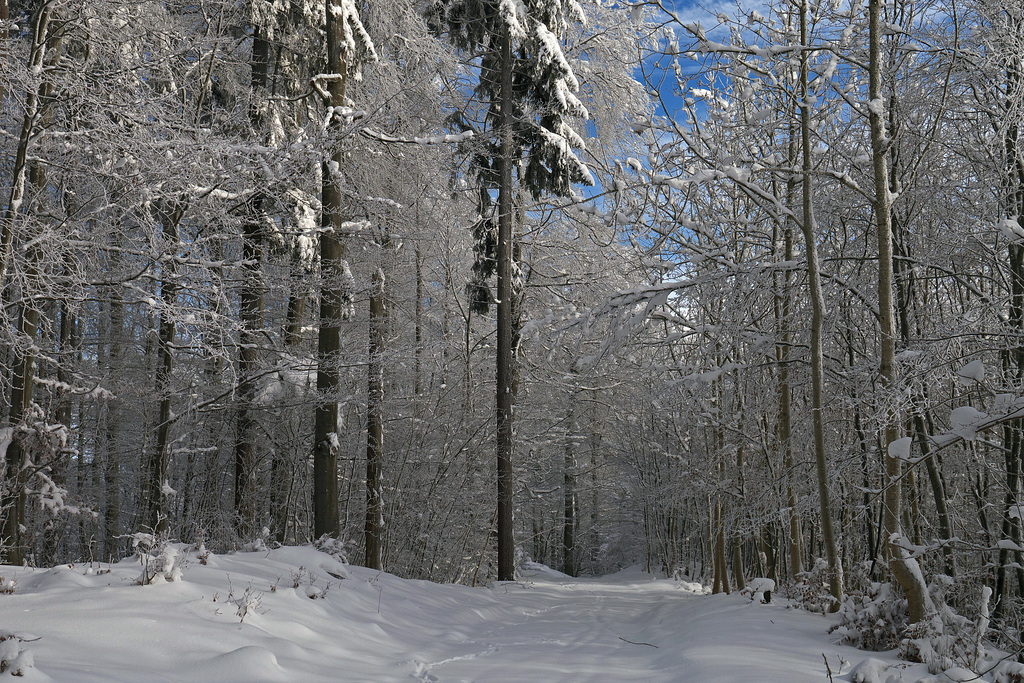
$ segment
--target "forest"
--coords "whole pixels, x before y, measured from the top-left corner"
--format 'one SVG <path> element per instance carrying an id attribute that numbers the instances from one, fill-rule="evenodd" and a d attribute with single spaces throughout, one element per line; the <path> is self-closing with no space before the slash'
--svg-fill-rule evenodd
<path id="1" fill-rule="evenodd" d="M 146 544 L 184 542 L 220 551 L 318 542 L 357 564 L 408 578 L 473 585 L 512 578 L 530 560 L 574 576 L 597 576 L 639 563 L 649 571 L 734 592 L 760 576 L 819 612 L 842 611 L 850 643 L 929 660 L 928 641 L 956 649 L 957 627 L 984 622 L 983 635 L 1019 657 L 1024 615 L 1024 4 L 994 0 L 779 0 L 699 6 L 653 0 L 0 0 L 0 561 L 14 566 L 119 560 Z"/>

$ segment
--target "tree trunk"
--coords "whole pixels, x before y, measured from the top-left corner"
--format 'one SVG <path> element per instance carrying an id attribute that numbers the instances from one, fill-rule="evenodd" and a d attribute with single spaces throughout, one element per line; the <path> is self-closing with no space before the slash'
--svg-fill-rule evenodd
<path id="1" fill-rule="evenodd" d="M 241 329 L 239 333 L 238 366 L 239 379 L 236 416 L 236 433 L 234 453 L 234 508 L 236 531 L 242 539 L 250 537 L 256 532 L 256 507 L 255 472 L 258 458 L 255 437 L 257 425 L 253 415 L 256 392 L 255 375 L 259 360 L 258 347 L 259 333 L 263 320 L 263 289 L 261 279 L 262 229 L 257 218 L 244 224 L 242 238 L 243 284 L 239 293 L 239 310 Z M 262 202 L 254 202 L 256 212 Z"/>
<path id="2" fill-rule="evenodd" d="M 563 573 L 572 576 L 576 576 L 578 571 L 575 548 L 578 523 L 576 504 L 576 463 L 572 442 L 567 442 L 565 446 L 563 476 L 563 500 L 564 504 L 562 544 Z"/>
<path id="3" fill-rule="evenodd" d="M 56 421 L 61 424 L 70 436 L 73 411 L 72 393 L 67 389 L 73 380 L 72 369 L 76 367 L 75 358 L 77 350 L 74 344 L 75 336 L 74 331 L 77 321 L 67 301 L 61 301 L 59 308 L 60 322 L 58 336 L 57 380 L 62 384 L 58 391 L 58 399 L 55 415 Z M 43 533 L 42 566 L 52 566 L 57 563 L 60 544 L 67 521 L 66 514 L 56 510 L 46 520 Z M 64 488 L 67 483 L 68 458 L 62 457 L 53 465 L 51 477 L 56 485 Z"/>
<path id="4" fill-rule="evenodd" d="M 414 393 L 418 398 L 422 393 L 422 366 L 423 344 L 423 322 L 422 317 L 424 296 L 422 270 L 422 253 L 418 247 L 415 251 L 415 275 L 416 281 L 414 318 L 415 330 L 414 385 Z"/>
<path id="5" fill-rule="evenodd" d="M 881 0 L 869 0 L 870 63 L 869 74 L 869 107 L 875 191 L 874 208 L 878 239 L 880 351 L 880 377 L 883 388 L 891 388 L 895 380 L 895 328 L 893 294 L 891 204 L 887 160 L 889 141 L 886 136 L 883 114 L 881 52 Z M 907 595 L 911 624 L 923 620 L 931 608 L 930 599 L 915 561 L 908 557 L 898 544 L 903 535 L 900 525 L 900 487 L 901 461 L 888 452 L 889 445 L 899 438 L 899 420 L 896 414 L 886 414 L 882 443 L 885 450 L 886 475 L 883 500 L 883 519 L 885 554 L 891 571 Z"/>
<path id="6" fill-rule="evenodd" d="M 320 259 L 322 284 L 317 359 L 318 364 L 317 381 L 318 400 L 315 419 L 314 483 L 313 487 L 314 537 L 326 536 L 337 537 L 340 532 L 338 465 L 340 417 L 338 398 L 340 379 L 341 321 L 350 317 L 351 297 L 346 251 L 342 243 L 341 169 L 344 163 L 344 153 L 338 136 L 343 124 L 340 111 L 345 105 L 345 91 L 348 65 L 345 51 L 343 13 L 334 0 L 328 0 L 326 7 L 328 98 L 326 105 L 333 110 L 328 126 L 328 143 L 332 146 L 331 156 L 322 163 Z"/>
<path id="7" fill-rule="evenodd" d="M 28 148 L 37 128 L 44 104 L 46 90 L 49 82 L 44 82 L 37 91 L 31 90 L 27 93 L 22 124 L 11 174 L 12 180 L 9 198 L 0 226 L 0 309 L 5 305 L 2 299 L 6 286 L 7 275 L 11 260 L 14 234 L 14 223 L 25 198 L 29 167 L 28 162 Z M 42 73 L 48 50 L 48 38 L 52 6 L 51 3 L 42 3 L 34 18 L 33 45 L 29 60 L 29 71 Z"/>
<path id="8" fill-rule="evenodd" d="M 739 439 L 736 451 L 737 512 L 735 526 L 741 527 L 742 515 L 745 499 L 745 454 L 742 429 L 745 422 L 744 405 L 742 395 L 737 387 L 737 431 Z M 736 585 L 738 591 L 742 591 L 746 586 L 743 568 L 742 553 L 742 533 L 737 527 L 732 535 L 732 542 L 733 556 L 732 561 L 733 573 Z"/>
<path id="9" fill-rule="evenodd" d="M 0 234 L 0 294 L 6 289 L 6 278 L 13 242 L 14 222 L 25 196 L 26 174 L 28 182 L 41 198 L 45 193 L 47 182 L 45 167 L 39 163 L 26 166 L 29 137 L 37 126 L 47 126 L 52 118 L 53 83 L 47 78 L 39 87 L 38 92 L 29 94 L 15 162 L 14 179 Z M 0 548 L 4 548 L 7 562 L 14 565 L 23 564 L 27 558 L 27 540 L 24 535 L 27 479 L 25 471 L 29 458 L 16 432 L 6 452 L 6 465 L 0 493 Z M 24 345 L 24 349 L 16 349 L 11 389 L 9 423 L 16 431 L 27 418 L 32 399 L 36 355 L 35 348 L 39 317 L 39 302 L 26 292 L 28 300 L 19 307 L 17 330 L 19 345 Z M 61 54 L 62 34 L 49 31 L 49 4 L 43 4 L 37 13 L 31 64 L 54 69 Z M 39 263 L 42 255 L 38 246 L 33 245 L 27 249 L 24 281 L 31 287 L 36 285 Z M 0 309 L 4 303 L 0 295 Z"/>
<path id="10" fill-rule="evenodd" d="M 105 402 L 106 415 L 105 444 L 103 471 L 105 487 L 104 503 L 103 556 L 115 561 L 120 560 L 120 462 L 118 444 L 120 429 L 120 400 L 115 396 Z M 120 360 L 122 352 L 122 339 L 124 324 L 124 310 L 120 289 L 113 286 L 110 290 L 110 306 L 109 335 L 107 349 L 107 363 L 108 375 L 114 377 L 120 370 Z"/>
<path id="11" fill-rule="evenodd" d="M 156 394 L 159 399 L 155 446 L 151 449 L 147 469 L 148 475 L 143 498 L 147 525 L 155 535 L 168 532 L 170 488 L 167 479 L 169 463 L 170 431 L 172 418 L 171 389 L 173 362 L 173 349 L 176 327 L 173 311 L 178 293 L 175 259 L 179 242 L 178 225 L 184 213 L 184 205 L 172 208 L 160 207 L 158 211 L 166 241 L 171 248 L 171 253 L 162 255 L 161 262 L 163 271 L 161 280 L 158 349 L 158 356 L 155 377 Z"/>
<path id="12" fill-rule="evenodd" d="M 294 467 L 305 458 L 301 456 L 297 457 L 283 449 L 274 448 L 271 458 L 270 491 L 270 515 L 275 538 L 280 544 L 287 540 L 289 518 L 292 505 L 292 493 L 294 482 Z M 300 357 L 302 338 L 301 332 L 305 316 L 308 294 L 305 278 L 305 268 L 301 254 L 297 249 L 293 249 L 290 259 L 289 269 L 290 289 L 283 333 L 285 351 L 290 357 L 291 361 Z"/>
<path id="13" fill-rule="evenodd" d="M 385 281 L 384 270 L 380 267 L 374 272 L 369 307 L 370 311 L 368 357 L 367 440 L 365 537 L 365 567 L 379 570 L 383 568 L 383 535 L 384 531 L 383 474 L 384 449 L 383 410 L 384 386 L 383 377 L 386 324 Z"/>
<path id="14" fill-rule="evenodd" d="M 512 277 L 513 241 L 513 175 L 511 111 L 513 99 L 512 86 L 512 48 L 507 26 L 503 25 L 500 47 L 502 55 L 500 93 L 500 167 L 498 235 L 496 256 L 497 266 L 497 353 L 496 387 L 497 518 L 498 581 L 514 581 L 513 495 L 514 491 L 513 450 L 513 417 L 514 383 Z"/>
<path id="15" fill-rule="evenodd" d="M 263 309 L 262 258 L 263 232 L 262 225 L 264 202 L 261 190 L 257 191 L 248 208 L 250 214 L 242 227 L 242 284 L 239 291 L 239 315 L 241 324 L 238 352 L 239 378 L 234 461 L 234 510 L 236 531 L 242 539 L 252 537 L 257 531 L 256 508 L 256 469 L 258 457 L 255 433 L 258 426 L 254 418 L 256 387 L 254 381 L 259 361 L 257 342 L 263 323 Z M 248 117 L 258 144 L 263 142 L 265 124 L 263 110 L 268 98 L 267 86 L 269 72 L 270 44 L 266 36 L 266 29 L 254 20 Z"/>
<path id="16" fill-rule="evenodd" d="M 27 463 L 27 455 L 22 446 L 20 438 L 16 434 L 6 451 L 5 491 L 0 510 L 3 515 L 3 524 L 0 528 L 0 545 L 4 550 L 4 563 L 18 566 L 24 563 L 27 557 L 27 547 L 24 535 L 26 494 L 25 468 Z M 33 372 L 35 357 L 31 350 L 34 344 L 38 323 L 38 311 L 31 307 L 23 307 L 19 313 L 18 330 L 19 338 L 28 342 L 25 350 L 19 352 L 14 369 L 9 417 L 10 423 L 16 430 L 25 420 L 32 396 Z"/>
<path id="17" fill-rule="evenodd" d="M 1019 505 L 1018 496 L 1024 463 L 1024 420 L 1015 420 L 1003 426 L 1004 444 L 1004 466 L 1006 474 L 1006 486 L 1002 514 L 1001 539 L 1011 540 L 1019 546 L 1021 538 L 1021 520 L 1011 513 L 1012 506 Z M 1004 362 L 1019 384 L 1024 378 L 1024 348 L 1019 341 L 1019 335 L 1024 331 L 1024 245 L 1012 242 L 1008 247 L 1011 287 L 1009 322 L 1018 335 L 1018 340 L 1014 340 Z M 1020 152 L 1020 121 L 1018 117 L 1010 117 L 1003 142 L 1007 184 L 1006 215 L 1024 222 L 1024 160 Z M 994 619 L 1001 622 L 1006 608 L 1008 588 L 1007 569 L 1011 552 L 1003 546 L 999 551 L 997 564 Z M 1006 76 L 1006 97 L 1009 102 L 1019 101 L 1023 89 L 1020 57 L 1007 59 Z M 1014 552 L 1019 591 L 1024 592 L 1024 562 L 1020 552 Z M 1019 33 L 1020 19 L 1014 22 Z"/>
<path id="18" fill-rule="evenodd" d="M 808 276 L 812 309 L 811 344 L 813 437 L 821 517 L 822 537 L 829 569 L 830 592 L 834 599 L 829 611 L 838 611 L 842 600 L 843 588 L 843 569 L 838 556 L 831 511 L 824 433 L 824 366 L 822 342 L 822 332 L 824 317 L 824 301 L 817 250 L 812 200 L 811 174 L 812 170 L 810 132 L 810 110 L 808 86 L 809 56 L 806 49 L 801 52 L 800 98 L 802 153 L 802 229 L 805 241 Z M 808 0 L 803 0 L 800 22 L 802 45 L 808 46 Z"/>
<path id="19" fill-rule="evenodd" d="M 723 592 L 727 594 L 731 593 L 726 560 L 725 535 L 721 501 L 716 500 L 714 507 L 714 570 L 713 593 Z"/>
<path id="20" fill-rule="evenodd" d="M 800 521 L 796 491 L 794 485 L 795 474 L 792 447 L 792 424 L 791 409 L 792 391 L 789 378 L 791 335 L 790 324 L 792 302 L 790 270 L 786 269 L 779 276 L 782 280 L 779 291 L 775 298 L 775 311 L 779 334 L 779 342 L 776 347 L 776 356 L 779 368 L 778 381 L 779 403 L 778 438 L 782 452 L 785 475 L 789 524 L 789 555 L 791 576 L 795 579 L 803 571 L 802 560 Z M 781 227 L 783 231 L 784 260 L 788 263 L 794 259 L 791 221 L 787 220 Z M 789 165 L 795 164 L 797 156 L 797 136 L 791 126 L 790 130 Z M 787 205 L 793 208 L 796 180 L 794 176 L 787 181 Z"/>

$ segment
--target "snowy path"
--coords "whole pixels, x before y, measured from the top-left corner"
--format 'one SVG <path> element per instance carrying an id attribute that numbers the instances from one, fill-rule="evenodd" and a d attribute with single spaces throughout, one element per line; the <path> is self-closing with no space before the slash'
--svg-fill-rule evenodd
<path id="1" fill-rule="evenodd" d="M 694 595 L 672 583 L 636 574 L 593 580 L 558 579 L 538 574 L 517 584 L 505 584 L 493 588 L 506 606 L 509 618 L 496 620 L 452 648 L 451 656 L 419 665 L 420 680 L 599 681 L 651 680 L 656 681 L 791 683 L 826 680 L 824 654 L 837 675 L 841 659 L 859 661 L 865 653 L 833 644 L 825 632 L 828 623 L 821 617 L 774 606 L 754 605 L 739 597 Z"/>
<path id="2" fill-rule="evenodd" d="M 23 650 L 22 662 L 34 660 L 21 680 L 84 683 L 118 681 L 256 682 L 388 681 L 655 681 L 701 683 L 820 683 L 827 681 L 824 654 L 837 675 L 842 658 L 854 664 L 869 655 L 834 643 L 827 633 L 827 619 L 778 605 L 756 605 L 740 596 L 706 596 L 689 591 L 684 585 L 631 571 L 600 579 L 576 580 L 537 566 L 517 582 L 477 588 L 405 580 L 383 573 L 343 565 L 308 547 L 210 557 L 204 566 L 192 556 L 180 582 L 138 586 L 139 564 L 128 560 L 103 571 L 77 565 L 44 570 L 0 567 L 0 575 L 16 581 L 14 595 L 0 595 L 0 660 Z M 248 596 L 250 610 L 240 622 L 238 608 Z M 343 581 L 331 575 L 348 573 Z"/>

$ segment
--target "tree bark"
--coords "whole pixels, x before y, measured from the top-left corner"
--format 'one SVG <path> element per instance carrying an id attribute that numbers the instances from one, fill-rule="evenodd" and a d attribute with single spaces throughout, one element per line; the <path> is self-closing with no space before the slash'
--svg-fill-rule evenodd
<path id="1" fill-rule="evenodd" d="M 384 388 L 383 375 L 386 325 L 385 280 L 383 269 L 379 266 L 373 274 L 372 289 L 369 304 L 370 313 L 368 355 L 367 439 L 365 538 L 365 566 L 372 569 L 383 569 L 383 535 L 384 531 L 383 474 L 384 447 L 383 410 Z"/>
<path id="2" fill-rule="evenodd" d="M 423 345 L 423 302 L 424 298 L 422 268 L 422 257 L 421 252 L 418 247 L 415 251 L 415 275 L 416 281 L 414 318 L 415 330 L 414 383 L 414 393 L 418 398 L 422 393 L 422 367 Z"/>
<path id="3" fill-rule="evenodd" d="M 514 580 L 513 496 L 514 490 L 513 449 L 513 431 L 514 371 L 512 318 L 513 314 L 512 288 L 513 232 L 513 174 L 511 113 L 513 100 L 512 83 L 512 48 L 507 26 L 503 25 L 500 45 L 502 60 L 500 91 L 500 173 L 498 206 L 497 275 L 497 332 L 496 387 L 497 522 L 498 581 Z"/>
<path id="4" fill-rule="evenodd" d="M 0 309 L 5 305 L 2 298 L 6 287 L 7 274 L 11 260 L 16 217 L 25 198 L 29 170 L 28 163 L 28 149 L 44 107 L 45 94 L 48 84 L 44 82 L 37 91 L 31 90 L 27 93 L 22 124 L 11 175 L 12 179 L 9 198 L 0 226 Z M 52 4 L 42 3 L 34 18 L 33 45 L 29 60 L 29 70 L 42 72 L 48 50 L 49 32 Z"/>
<path id="5" fill-rule="evenodd" d="M 572 576 L 576 576 L 578 571 L 576 553 L 576 540 L 578 525 L 576 498 L 576 461 L 572 443 L 566 443 L 564 456 L 563 479 L 563 524 L 562 545 L 563 573 Z"/>
<path id="6" fill-rule="evenodd" d="M 891 389 L 895 381 L 895 320 L 892 289 L 893 285 L 891 206 L 888 171 L 888 156 L 889 146 L 883 114 L 881 52 L 881 0 L 869 0 L 869 118 L 871 133 L 875 196 L 873 204 L 877 230 L 879 274 L 878 278 L 880 341 L 880 378 L 883 389 Z M 903 535 L 900 523 L 901 461 L 889 453 L 888 446 L 899 437 L 899 417 L 890 411 L 886 416 L 882 438 L 886 467 L 883 502 L 883 521 L 885 554 L 890 570 L 907 595 L 910 622 L 915 623 L 924 619 L 931 606 L 927 590 L 919 571 L 914 571 L 916 562 L 907 557 L 898 544 Z"/>
<path id="7" fill-rule="evenodd" d="M 340 417 L 338 398 L 340 379 L 341 321 L 350 317 L 351 294 L 348 290 L 346 252 L 342 242 L 342 229 L 340 175 L 345 159 L 339 136 L 343 122 L 340 111 L 345 105 L 345 92 L 348 64 L 345 49 L 342 13 L 334 0 L 327 0 L 326 9 L 328 96 L 326 105 L 333 109 L 328 126 L 328 143 L 331 147 L 331 155 L 322 163 L 320 260 L 322 284 L 317 359 L 317 389 L 319 396 L 315 419 L 314 483 L 313 487 L 314 537 L 326 536 L 337 537 L 340 531 L 338 465 Z"/>
<path id="8" fill-rule="evenodd" d="M 254 378 L 259 362 L 258 339 L 263 323 L 262 249 L 263 243 L 262 215 L 265 202 L 261 191 L 257 190 L 256 194 L 249 204 L 249 214 L 242 227 L 242 282 L 239 292 L 239 314 L 241 325 L 238 350 L 238 406 L 236 410 L 236 430 L 234 460 L 234 510 L 236 531 L 243 540 L 253 536 L 257 530 L 255 476 L 258 457 L 255 433 L 258 425 L 254 417 L 256 389 Z M 263 110 L 268 96 L 267 85 L 269 72 L 270 46 L 264 27 L 256 24 L 254 28 L 251 64 L 249 120 L 257 141 L 262 142 L 265 124 Z"/>
<path id="9" fill-rule="evenodd" d="M 0 310 L 3 306 L 2 293 L 6 288 L 6 277 L 13 244 L 14 224 L 25 195 L 26 180 L 41 198 L 45 193 L 47 182 L 45 167 L 38 163 L 27 166 L 29 137 L 38 125 L 47 126 L 52 118 L 52 104 L 55 93 L 52 81 L 46 78 L 36 92 L 30 92 L 26 107 L 21 136 L 16 154 L 13 185 L 0 233 Z M 28 455 L 16 431 L 7 451 L 2 493 L 0 497 L 0 548 L 4 548 L 7 563 L 19 566 L 27 559 L 27 543 L 24 535 Z M 26 302 L 19 306 L 17 329 L 19 342 L 25 349 L 16 349 L 10 399 L 9 424 L 16 430 L 26 421 L 31 404 L 36 356 L 35 348 L 39 317 L 39 300 L 26 292 Z M 46 68 L 54 68 L 61 53 L 62 33 L 50 31 L 50 4 L 45 4 L 37 11 L 31 64 Z M 32 245 L 27 250 L 24 280 L 30 286 L 35 286 L 42 254 L 38 245 Z"/>
<path id="10" fill-rule="evenodd" d="M 146 524 L 154 534 L 163 534 L 168 531 L 169 517 L 169 499 L 170 488 L 167 479 L 169 463 L 170 431 L 172 418 L 171 401 L 171 385 L 173 365 L 173 348 L 176 331 L 176 325 L 173 312 L 178 292 L 175 259 L 179 242 L 178 225 L 184 213 L 184 205 L 171 208 L 161 206 L 158 211 L 163 231 L 172 253 L 162 255 L 161 261 L 163 269 L 160 288 L 161 307 L 159 317 L 158 357 L 155 375 L 155 387 L 159 402 L 155 444 L 150 453 L 147 470 L 148 476 L 143 496 Z"/>
<path id="11" fill-rule="evenodd" d="M 824 367 L 822 335 L 824 316 L 824 303 L 816 241 L 811 182 L 812 173 L 808 76 L 808 23 L 809 0 L 803 0 L 800 19 L 801 41 L 805 48 L 801 53 L 800 90 L 800 104 L 802 151 L 802 229 L 805 241 L 808 276 L 812 309 L 811 344 L 813 437 L 821 517 L 822 537 L 829 569 L 830 592 L 834 600 L 830 606 L 830 611 L 837 611 L 841 604 L 844 587 L 843 567 L 839 561 L 831 511 L 824 433 Z"/>
<path id="12" fill-rule="evenodd" d="M 23 531 L 25 523 L 26 488 L 25 471 L 28 456 L 16 434 L 6 452 L 5 492 L 0 511 L 3 515 L 0 544 L 4 551 L 4 563 L 18 566 L 25 562 L 27 555 L 27 546 Z M 34 344 L 38 323 L 38 312 L 35 308 L 26 306 L 19 312 L 18 331 L 20 339 L 31 340 L 25 350 L 19 353 L 14 369 L 9 417 L 10 424 L 16 429 L 25 421 L 32 396 L 33 372 L 35 357 L 30 350 Z"/>
<path id="13" fill-rule="evenodd" d="M 794 579 L 803 571 L 802 558 L 801 527 L 796 490 L 794 484 L 795 477 L 792 447 L 792 420 L 791 411 L 792 391 L 789 378 L 791 337 L 790 323 L 792 304 L 791 281 L 790 271 L 786 269 L 777 276 L 782 279 L 775 300 L 775 312 L 779 333 L 779 342 L 776 346 L 776 357 L 779 369 L 778 376 L 779 410 L 777 431 L 783 459 L 783 467 L 785 472 L 788 515 L 788 540 L 790 573 Z M 794 259 L 793 246 L 792 220 L 788 219 L 781 225 L 784 257 L 787 263 Z M 798 152 L 798 140 L 794 128 L 796 124 L 791 124 L 789 131 L 789 165 L 795 165 Z M 796 178 L 792 175 L 787 181 L 787 206 L 794 207 Z"/>
<path id="14" fill-rule="evenodd" d="M 236 531 L 242 539 L 250 537 L 256 532 L 256 505 L 255 474 L 257 459 L 257 450 L 255 436 L 257 425 L 254 415 L 256 388 L 254 378 L 259 361 L 258 346 L 258 336 L 263 320 L 263 291 L 261 278 L 262 230 L 256 219 L 245 223 L 242 236 L 243 284 L 239 293 L 239 310 L 241 329 L 239 333 L 238 366 L 239 381 L 236 416 L 236 433 L 234 455 L 234 508 Z"/>
<path id="15" fill-rule="evenodd" d="M 120 407 L 119 400 L 116 396 L 107 399 L 105 406 L 106 411 L 105 448 L 103 466 L 104 486 L 104 530 L 103 555 L 113 560 L 120 560 L 120 467 L 118 443 L 120 431 Z M 124 309 L 120 290 L 113 286 L 110 290 L 110 326 L 107 348 L 107 366 L 109 376 L 115 376 L 120 370 L 120 360 L 122 353 L 122 339 L 124 323 Z"/>
<path id="16" fill-rule="evenodd" d="M 1011 513 L 1012 506 L 1017 505 L 1024 463 L 1024 420 L 1015 420 L 1003 426 L 1004 464 L 1006 483 L 1002 514 L 1001 538 L 1011 540 L 1019 546 L 1021 538 L 1021 521 Z M 1005 173 L 1007 189 L 1006 214 L 1024 222 L 1024 161 L 1019 150 L 1020 140 L 1020 117 L 1011 115 L 1004 136 Z M 1010 326 L 1020 335 L 1024 330 L 1024 245 L 1012 242 L 1008 247 L 1011 288 L 1009 319 Z M 993 619 L 1002 621 L 1006 608 L 1008 588 L 1007 571 L 1011 552 L 1003 546 L 999 551 L 996 571 L 995 608 Z M 1008 102 L 1018 101 L 1024 88 L 1020 57 L 1009 57 L 1006 68 L 1006 97 Z M 1012 341 L 1003 363 L 1018 382 L 1024 381 L 1024 348 L 1019 341 Z M 1024 561 L 1020 552 L 1014 552 L 1019 592 L 1024 593 Z M 1020 23 L 1018 19 L 1013 22 L 1019 34 Z"/>

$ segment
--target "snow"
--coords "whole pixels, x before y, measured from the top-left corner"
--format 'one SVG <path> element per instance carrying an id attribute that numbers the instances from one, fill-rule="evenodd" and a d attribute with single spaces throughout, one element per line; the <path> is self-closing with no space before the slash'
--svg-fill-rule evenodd
<path id="1" fill-rule="evenodd" d="M 1022 238 L 1024 238 L 1024 228 L 1022 228 L 1018 220 L 1014 218 L 1006 218 L 998 224 L 998 228 L 1004 236 L 1012 242 L 1018 241 Z"/>
<path id="2" fill-rule="evenodd" d="M 907 461 L 911 460 L 911 455 L 912 437 L 902 437 L 891 442 L 888 446 L 888 456 L 901 460 Z"/>
<path id="3" fill-rule="evenodd" d="M 834 676 L 844 674 L 869 654 L 836 643 L 826 631 L 836 620 L 794 609 L 779 595 L 766 605 L 741 595 L 709 595 L 697 584 L 656 578 L 634 569 L 598 579 L 576 579 L 531 562 L 522 565 L 519 581 L 474 588 L 400 579 L 387 573 L 350 566 L 311 547 L 291 547 L 219 556 L 177 546 L 152 549 L 184 569 L 176 579 L 144 586 L 138 584 L 140 561 L 129 559 L 114 565 L 76 564 L 47 569 L 0 567 L 0 575 L 16 581 L 14 593 L 0 596 L 0 648 L 23 668 L 23 681 L 75 681 L 81 683 L 146 680 L 173 681 L 441 681 L 496 680 L 565 681 L 681 680 L 708 683 L 819 683 L 826 678 L 826 660 Z M 886 667 L 905 676 L 923 665 L 897 664 L 892 653 L 870 653 L 883 682 Z"/>
<path id="4" fill-rule="evenodd" d="M 508 28 L 510 38 L 514 41 L 521 41 L 526 38 L 526 33 L 520 21 L 520 15 L 524 10 L 522 3 L 518 3 L 513 0 L 500 0 L 499 5 L 499 13 L 503 22 Z"/>
<path id="5" fill-rule="evenodd" d="M 886 683 L 883 677 L 888 666 L 886 662 L 876 658 L 867 658 L 856 665 L 851 671 L 850 680 L 854 683 Z"/>
<path id="6" fill-rule="evenodd" d="M 977 425 L 988 415 L 970 406 L 961 406 L 951 411 L 950 419 L 953 433 L 962 438 L 968 441 L 973 441 L 976 435 Z"/>
<path id="7" fill-rule="evenodd" d="M 985 367 L 983 361 L 979 360 L 972 361 L 958 370 L 957 374 L 962 380 L 981 382 L 985 379 Z"/>

